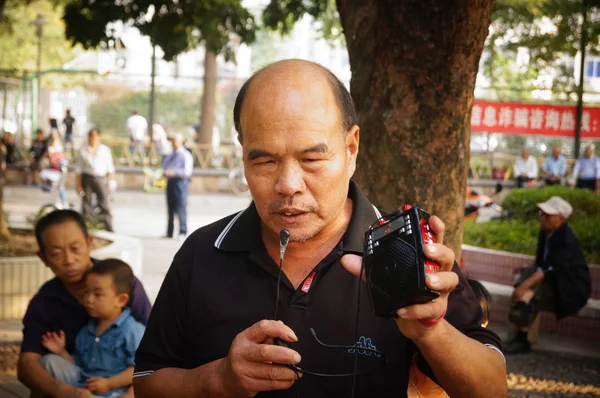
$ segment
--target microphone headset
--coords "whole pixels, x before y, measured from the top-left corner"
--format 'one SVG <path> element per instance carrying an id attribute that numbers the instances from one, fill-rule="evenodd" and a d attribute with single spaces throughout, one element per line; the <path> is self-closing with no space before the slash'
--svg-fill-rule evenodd
<path id="1" fill-rule="evenodd" d="M 282 271 L 283 265 L 283 261 L 287 247 L 289 242 L 290 234 L 287 229 L 282 229 L 279 234 L 280 242 L 280 256 L 279 269 L 277 281 L 277 292 L 275 310 L 273 319 L 277 321 L 277 316 L 278 308 L 280 297 L 280 282 Z"/>

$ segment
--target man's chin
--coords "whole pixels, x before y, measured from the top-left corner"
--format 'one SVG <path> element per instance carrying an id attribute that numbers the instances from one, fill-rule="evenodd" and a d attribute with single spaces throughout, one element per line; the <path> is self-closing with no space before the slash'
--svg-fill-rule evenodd
<path id="1" fill-rule="evenodd" d="M 318 232 L 308 228 L 293 228 L 293 227 L 289 229 L 290 233 L 290 242 L 297 243 L 304 243 L 310 240 L 316 236 L 317 233 Z"/>
<path id="2" fill-rule="evenodd" d="M 60 277 L 61 281 L 65 283 L 72 284 L 78 283 L 82 281 L 84 275 L 79 273 L 77 274 L 64 274 Z"/>

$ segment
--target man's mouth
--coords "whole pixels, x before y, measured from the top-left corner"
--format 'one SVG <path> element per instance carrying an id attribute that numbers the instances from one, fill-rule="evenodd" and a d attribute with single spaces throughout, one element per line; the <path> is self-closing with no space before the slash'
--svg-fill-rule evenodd
<path id="1" fill-rule="evenodd" d="M 302 210 L 296 209 L 285 209 L 279 212 L 279 213 L 284 215 L 287 216 L 296 216 L 301 214 L 305 214 L 306 212 Z"/>
<path id="2" fill-rule="evenodd" d="M 278 215 L 282 218 L 284 222 L 288 222 L 291 223 L 296 222 L 305 215 L 309 213 L 309 212 L 299 209 L 291 208 L 287 208 L 277 212 Z"/>

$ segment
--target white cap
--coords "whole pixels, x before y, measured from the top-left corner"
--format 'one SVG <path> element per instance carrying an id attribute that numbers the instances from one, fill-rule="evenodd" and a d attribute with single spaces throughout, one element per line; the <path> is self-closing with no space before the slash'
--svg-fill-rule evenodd
<path id="1" fill-rule="evenodd" d="M 551 215 L 560 215 L 567 219 L 571 214 L 573 210 L 572 206 L 565 200 L 558 196 L 554 196 L 545 202 L 537 204 L 537 207 L 541 209 L 544 213 Z"/>

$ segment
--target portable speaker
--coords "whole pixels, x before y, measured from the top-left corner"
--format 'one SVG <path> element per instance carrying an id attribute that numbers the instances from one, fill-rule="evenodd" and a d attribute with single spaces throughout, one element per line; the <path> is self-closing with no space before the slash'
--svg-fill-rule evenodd
<path id="1" fill-rule="evenodd" d="M 428 274 L 439 272 L 439 265 L 424 256 L 424 245 L 434 242 L 428 223 L 429 214 L 422 209 L 405 205 L 403 210 L 384 216 L 366 232 L 365 237 L 363 259 L 365 267 L 367 284 L 372 307 L 376 315 L 387 318 L 394 317 L 397 309 L 411 305 L 425 303 L 439 296 L 439 292 L 429 289 L 425 284 L 425 279 Z"/>

